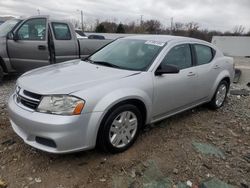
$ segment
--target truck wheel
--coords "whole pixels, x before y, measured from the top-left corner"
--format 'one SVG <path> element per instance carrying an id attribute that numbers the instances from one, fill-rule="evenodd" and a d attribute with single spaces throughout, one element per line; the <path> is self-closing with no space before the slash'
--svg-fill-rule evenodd
<path id="1" fill-rule="evenodd" d="M 99 131 L 97 140 L 97 144 L 102 150 L 107 151 L 113 153 L 117 153 L 122 152 L 126 150 L 131 146 L 132 146 L 135 141 L 137 138 L 143 122 L 141 113 L 137 107 L 131 104 L 126 104 L 120 106 L 116 108 L 107 115 L 102 124 Z"/>
<path id="2" fill-rule="evenodd" d="M 2 82 L 4 74 L 3 70 L 0 64 L 0 84 Z"/>
<path id="3" fill-rule="evenodd" d="M 223 106 L 224 103 L 226 99 L 229 88 L 229 85 L 227 81 L 223 80 L 219 83 L 219 84 L 214 95 L 212 99 L 209 103 L 210 108 L 213 109 L 217 109 Z"/>

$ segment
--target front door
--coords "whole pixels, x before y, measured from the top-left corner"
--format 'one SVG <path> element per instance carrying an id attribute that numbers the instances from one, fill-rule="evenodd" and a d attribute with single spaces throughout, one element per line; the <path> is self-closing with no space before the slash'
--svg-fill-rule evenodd
<path id="1" fill-rule="evenodd" d="M 31 69 L 47 65 L 49 64 L 49 51 L 47 41 L 47 18 L 32 18 L 27 20 L 15 31 L 16 33 L 14 38 L 16 38 L 15 40 L 11 39 L 8 39 L 7 43 L 10 60 L 13 67 L 15 69 L 19 72 L 23 72 Z"/>
<path id="2" fill-rule="evenodd" d="M 163 60 L 161 64 L 167 64 L 177 66 L 180 70 L 180 72 L 176 74 L 166 74 L 159 76 L 154 76 L 154 89 L 153 114 L 153 119 L 156 120 L 166 116 L 169 114 L 172 114 L 181 110 L 192 104 L 195 100 L 194 94 L 196 87 L 197 75 L 195 71 L 193 66 L 191 53 L 191 49 L 189 44 L 182 44 L 174 47 L 170 50 Z"/>

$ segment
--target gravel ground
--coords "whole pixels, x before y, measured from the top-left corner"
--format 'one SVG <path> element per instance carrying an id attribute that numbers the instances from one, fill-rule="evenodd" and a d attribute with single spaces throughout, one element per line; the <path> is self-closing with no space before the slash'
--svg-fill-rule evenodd
<path id="1" fill-rule="evenodd" d="M 181 182 L 193 183 L 193 188 L 205 181 L 215 177 L 228 184 L 238 187 L 246 188 L 250 186 L 250 97 L 230 95 L 223 108 L 216 111 L 209 110 L 204 106 L 198 107 L 158 123 L 149 126 L 142 132 L 137 141 L 132 148 L 123 153 L 115 155 L 108 154 L 95 150 L 73 154 L 63 155 L 55 155 L 36 150 L 25 144 L 11 129 L 6 108 L 6 102 L 10 93 L 12 92 L 15 84 L 16 77 L 12 77 L 6 79 L 0 87 L 0 188 L 5 187 L 4 182 L 10 188 L 28 187 L 69 188 L 92 187 L 153 187 L 151 182 L 162 183 L 170 181 L 171 187 L 181 187 Z M 195 146 L 204 146 L 204 151 L 199 150 Z M 240 88 L 241 86 L 233 84 L 233 88 Z M 215 151 L 214 155 L 210 155 L 213 149 Z M 166 183 L 164 187 L 168 187 Z"/>

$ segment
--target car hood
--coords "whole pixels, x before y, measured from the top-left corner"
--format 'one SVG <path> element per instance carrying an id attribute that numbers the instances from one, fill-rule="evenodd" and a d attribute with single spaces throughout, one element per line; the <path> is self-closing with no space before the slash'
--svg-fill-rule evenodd
<path id="1" fill-rule="evenodd" d="M 101 84 L 113 81 L 136 74 L 141 73 L 137 71 L 132 71 L 113 68 L 102 66 L 97 65 L 86 62 L 79 60 L 74 60 L 67 62 L 53 65 L 36 69 L 28 72 L 22 75 L 17 81 L 17 85 L 26 90 L 36 93 L 45 95 L 48 94 L 68 94 L 85 89 L 91 88 Z"/>

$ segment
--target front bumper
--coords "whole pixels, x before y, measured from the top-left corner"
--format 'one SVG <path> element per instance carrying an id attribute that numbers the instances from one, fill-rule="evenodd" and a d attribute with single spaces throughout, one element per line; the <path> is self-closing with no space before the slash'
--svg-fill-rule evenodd
<path id="1" fill-rule="evenodd" d="M 75 116 L 64 116 L 48 114 L 41 113 L 28 111 L 24 109 L 17 105 L 14 99 L 14 95 L 12 95 L 9 100 L 8 107 L 10 119 L 11 124 L 14 131 L 28 144 L 36 148 L 47 152 L 54 153 L 68 153 L 78 151 L 91 149 L 95 147 L 96 139 L 98 130 L 102 115 L 102 112 L 87 113 Z"/>

